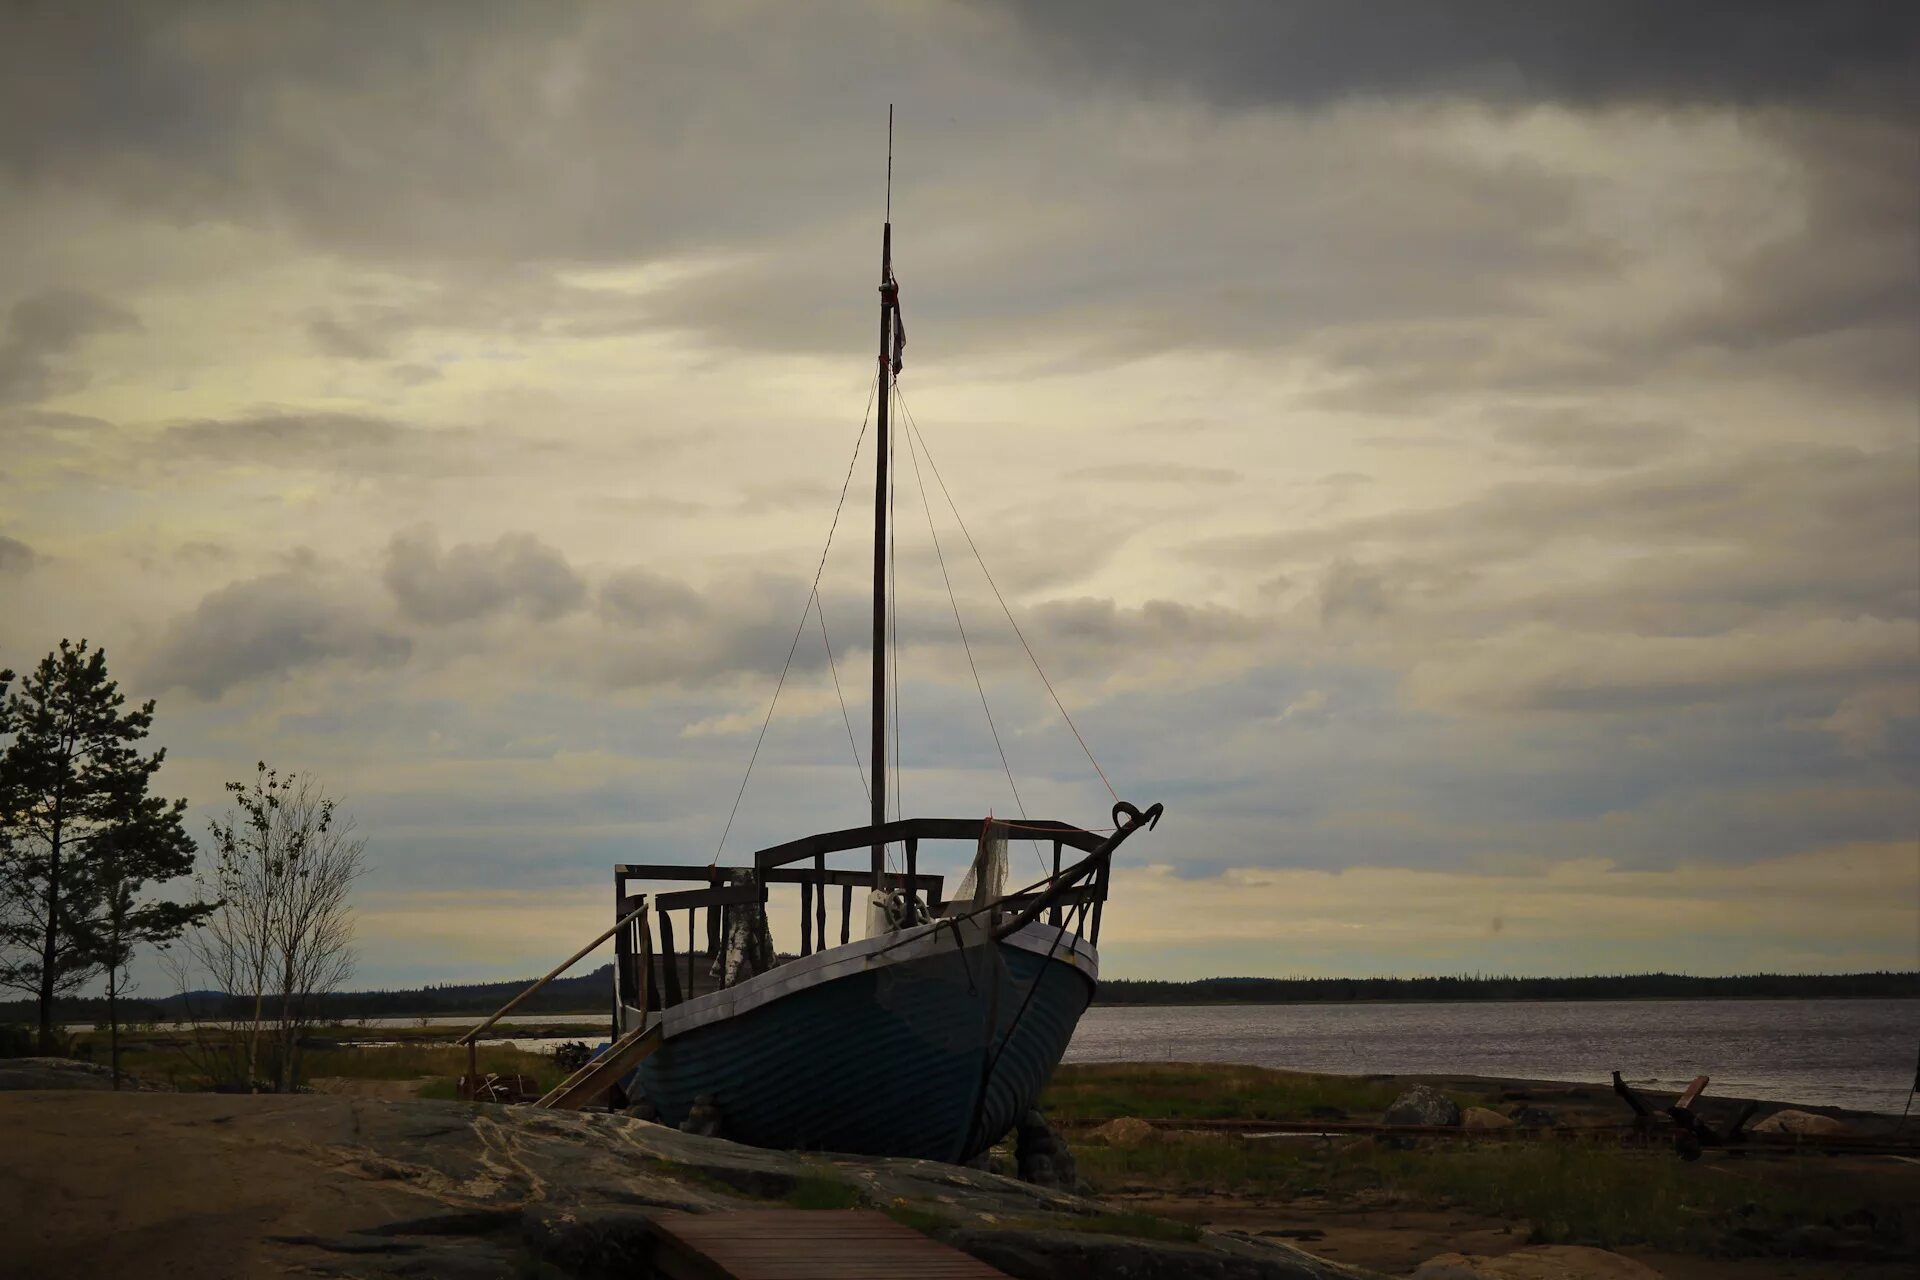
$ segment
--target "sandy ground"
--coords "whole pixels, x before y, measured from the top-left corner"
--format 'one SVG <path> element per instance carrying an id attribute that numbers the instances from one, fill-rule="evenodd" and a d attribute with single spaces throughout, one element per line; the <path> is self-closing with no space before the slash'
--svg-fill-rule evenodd
<path id="1" fill-rule="evenodd" d="M 12 1280 L 97 1276 L 208 1280 L 282 1274 L 288 1259 L 266 1238 L 275 1235 L 330 1234 L 370 1220 L 390 1220 L 425 1211 L 424 1202 L 398 1182 L 377 1180 L 332 1159 L 309 1138 L 295 1137 L 290 1119 L 308 1099 L 255 1097 L 239 1116 L 231 1100 L 214 1095 L 143 1095 L 137 1111 L 115 1094 L 100 1092 L 15 1092 L 0 1096 L 0 1203 L 8 1207 L 8 1223 L 0 1253 L 0 1275 Z"/>

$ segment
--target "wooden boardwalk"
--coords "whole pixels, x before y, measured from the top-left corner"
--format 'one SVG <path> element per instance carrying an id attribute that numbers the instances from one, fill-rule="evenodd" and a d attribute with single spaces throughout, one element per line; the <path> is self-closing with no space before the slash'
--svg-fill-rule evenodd
<path id="1" fill-rule="evenodd" d="M 775 1209 L 700 1214 L 673 1212 L 655 1218 L 656 1246 L 654 1262 L 661 1275 L 676 1280 L 1008 1280 L 1002 1272 L 872 1210 L 805 1210 Z"/>

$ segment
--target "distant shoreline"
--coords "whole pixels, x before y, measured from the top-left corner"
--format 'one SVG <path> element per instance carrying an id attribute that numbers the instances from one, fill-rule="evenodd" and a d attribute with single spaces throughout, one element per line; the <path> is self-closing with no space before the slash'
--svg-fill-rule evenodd
<path id="1" fill-rule="evenodd" d="M 1212 978 L 1180 982 L 1148 979 L 1103 979 L 1093 1003 L 1107 1007 L 1371 1005 L 1597 1002 L 1620 1001 L 1920 999 L 1920 972 L 1869 973 L 1703 977 L 1661 973 L 1563 978 L 1499 977 L 1344 978 Z M 321 999 L 314 1020 L 319 1023 L 427 1017 L 487 1016 L 525 988 L 527 980 L 336 994 Z M 612 1002 L 611 965 L 592 972 L 558 980 L 519 1009 L 522 1018 L 607 1012 Z M 187 1001 L 177 994 L 160 999 L 126 998 L 121 1005 L 122 1021 L 186 1021 Z M 59 1000 L 54 1018 L 63 1024 L 100 1022 L 106 1018 L 105 1000 L 92 998 Z M 33 1001 L 0 1002 L 0 1023 L 32 1023 L 38 1018 Z M 199 992 L 192 999 L 204 1019 L 221 997 Z"/>

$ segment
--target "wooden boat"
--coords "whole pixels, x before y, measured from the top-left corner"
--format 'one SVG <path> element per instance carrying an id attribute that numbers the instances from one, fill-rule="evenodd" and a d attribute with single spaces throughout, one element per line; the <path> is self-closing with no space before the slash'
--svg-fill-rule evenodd
<path id="1" fill-rule="evenodd" d="M 1055 820 L 887 818 L 887 629 L 890 405 L 903 339 L 892 263 L 890 202 L 883 229 L 874 537 L 870 824 L 763 848 L 741 865 L 624 864 L 616 867 L 615 1038 L 658 1040 L 622 1084 L 625 1100 L 646 1103 L 669 1125 L 712 1118 L 725 1137 L 755 1145 L 965 1161 L 997 1142 L 1038 1099 L 1096 989 L 1101 916 L 1113 853 L 1135 831 L 1158 822 L 1161 805 L 1142 810 L 1115 797 L 1111 828 L 1098 831 Z M 800 956 L 775 964 L 763 914 L 771 884 L 800 886 Z M 919 872 L 923 842 L 958 841 L 973 847 L 971 888 L 949 901 L 942 876 Z M 998 883 L 1009 837 L 1051 844 L 1051 870 L 1025 889 L 1005 894 Z M 700 881 L 703 887 L 644 896 L 628 892 L 635 882 Z M 828 945 L 829 899 L 838 888 L 838 943 Z M 864 866 L 830 865 L 837 855 L 865 852 Z M 685 912 L 684 954 L 674 940 L 674 916 Z M 695 990 L 702 967 L 717 973 L 710 990 Z M 889 870 L 888 848 L 899 848 L 901 866 Z"/>

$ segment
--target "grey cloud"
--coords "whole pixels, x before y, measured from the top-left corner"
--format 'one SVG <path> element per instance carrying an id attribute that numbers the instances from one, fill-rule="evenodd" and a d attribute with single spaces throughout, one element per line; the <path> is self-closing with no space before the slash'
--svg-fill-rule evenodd
<path id="1" fill-rule="evenodd" d="M 472 433 L 458 428 L 429 429 L 411 426 L 387 417 L 351 413 L 274 410 L 231 418 L 199 420 L 169 425 L 160 433 L 158 449 L 163 458 L 191 457 L 222 464 L 372 473 L 413 472 L 444 474 L 470 469 L 473 461 L 454 445 L 471 444 Z"/>
<path id="2" fill-rule="evenodd" d="M 388 546 L 383 581 L 407 618 L 434 626 L 476 620 L 513 610 L 538 620 L 549 620 L 578 608 L 586 598 L 586 586 L 560 553 L 525 531 L 503 534 L 491 544 L 459 544 L 443 552 L 433 530 L 422 528 L 396 534 Z"/>
<path id="3" fill-rule="evenodd" d="M 385 358 L 391 354 L 395 338 L 407 329 L 406 317 L 395 309 L 381 308 L 371 315 L 362 314 L 353 319 L 343 320 L 327 313 L 309 318 L 307 330 L 315 345 L 324 353 L 347 359 L 372 360 Z"/>
<path id="4" fill-rule="evenodd" d="M 790 223 L 798 210 L 839 205 L 872 174 L 872 147 L 845 148 L 820 139 L 874 135 L 876 115 L 866 95 L 846 93 L 845 67 L 884 65 L 892 54 L 910 51 L 924 27 L 937 24 L 962 36 L 970 25 L 935 13 L 886 24 L 869 11 L 760 6 L 745 25 L 741 16 L 627 5 L 530 6 L 501 3 L 364 4 L 317 12 L 292 3 L 249 6 L 142 5 L 7 7 L 0 33 L 0 163 L 28 180 L 80 183 L 163 213 L 269 220 L 338 249 L 421 261 L 618 260 L 687 245 L 712 245 Z M 807 101 L 822 132 L 796 138 L 790 113 L 747 105 L 744 82 L 772 101 Z M 927 67 L 922 90 L 958 77 Z"/>
<path id="5" fill-rule="evenodd" d="M 613 640 L 601 647 L 595 662 L 601 679 L 616 686 L 691 685 L 746 675 L 772 675 L 780 670 L 809 594 L 806 579 L 763 573 L 724 578 L 697 590 L 685 583 L 642 569 L 629 569 L 612 574 L 600 587 L 599 617 L 615 631 Z M 850 650 L 860 631 L 839 626 L 839 621 L 860 615 L 862 602 L 827 592 L 824 609 Z M 795 667 L 800 672 L 823 670 L 827 662 L 814 623 L 809 623 L 794 654 Z"/>
<path id="6" fill-rule="evenodd" d="M 1749 449 L 1652 470 L 1595 479 L 1546 480 L 1500 484 L 1459 505 L 1338 521 L 1315 529 L 1203 543 L 1190 550 L 1203 559 L 1264 566 L 1349 556 L 1359 560 L 1397 554 L 1480 567 L 1528 559 L 1548 547 L 1582 541 L 1631 549 L 1677 554 L 1708 548 L 1770 560 L 1784 556 L 1800 571 L 1813 556 L 1827 560 L 1826 574 L 1867 562 L 1882 576 L 1911 561 L 1916 537 L 1913 482 L 1919 462 L 1910 450 L 1875 451 L 1816 446 Z M 1910 610 L 1920 586 L 1892 591 L 1885 602 L 1891 609 Z"/>
<path id="7" fill-rule="evenodd" d="M 159 687 L 182 686 L 210 700 L 243 683 L 277 677 L 330 662 L 346 662 L 362 668 L 383 668 L 404 664 L 412 649 L 408 638 L 376 623 L 351 601 L 331 592 L 323 581 L 311 573 L 289 570 L 229 584 L 203 597 L 193 610 L 173 622 L 150 659 L 149 678 Z"/>
<path id="8" fill-rule="evenodd" d="M 347 452 L 390 449 L 403 435 L 404 429 L 389 419 L 354 414 L 277 412 L 232 419 L 194 421 L 170 426 L 166 432 L 167 446 L 196 454 L 249 462 L 268 461 L 302 462 Z"/>
<path id="9" fill-rule="evenodd" d="M 1774 132 L 1805 172 L 1807 212 L 1797 231 L 1763 246 L 1727 274 L 1727 287 L 1714 302 L 1678 315 L 1652 339 L 1709 344 L 1737 352 L 1766 351 L 1848 335 L 1869 339 L 1897 354 L 1897 368 L 1874 380 L 1910 399 L 1916 391 L 1912 355 L 1920 323 L 1920 115 L 1901 121 L 1867 121 L 1810 114 L 1776 122 Z M 1858 372 L 1854 350 L 1833 351 L 1842 374 Z"/>
<path id="10" fill-rule="evenodd" d="M 1199 485 L 1211 486 L 1231 484 L 1243 479 L 1241 472 L 1232 469 L 1160 462 L 1149 465 L 1106 465 L 1083 468 L 1068 472 L 1063 478 L 1071 480 L 1086 480 L 1134 484 Z"/>
<path id="11" fill-rule="evenodd" d="M 662 620 L 681 619 L 699 616 L 705 612 L 705 605 L 699 594 L 683 583 L 642 569 L 629 569 L 615 572 L 601 584 L 598 591 L 599 606 L 603 615 L 620 625 L 643 626 Z"/>
<path id="12" fill-rule="evenodd" d="M 416 363 L 395 364 L 388 369 L 389 376 L 404 386 L 419 386 L 439 380 L 443 376 L 440 370 L 434 366 Z"/>
<path id="13" fill-rule="evenodd" d="M 38 556 L 28 544 L 5 535 L 0 535 L 0 573 L 24 572 L 36 563 Z"/>
<path id="14" fill-rule="evenodd" d="M 87 337 L 106 332 L 137 330 L 141 325 L 133 313 L 115 303 L 80 290 L 49 290 L 14 302 L 0 345 L 0 405 L 33 402 L 84 385 L 84 375 L 60 369 L 56 359 L 70 352 Z"/>
<path id="15" fill-rule="evenodd" d="M 1856 690 L 1914 673 L 1920 636 L 1920 510 L 1915 509 L 1920 460 L 1913 452 L 1780 447 L 1592 479 L 1501 485 L 1457 507 L 1332 522 L 1321 529 L 1206 546 L 1196 553 L 1250 565 L 1319 573 L 1320 622 L 1346 638 L 1363 637 L 1417 673 L 1412 687 L 1421 699 L 1458 708 L 1607 711 L 1721 700 L 1756 688 L 1823 699 L 1826 713 Z"/>
<path id="16" fill-rule="evenodd" d="M 1091 648 L 1133 647 L 1163 653 L 1186 651 L 1217 642 L 1255 638 L 1262 634 L 1262 623 L 1252 617 L 1218 606 L 1197 606 L 1164 599 L 1149 600 L 1134 608 L 1123 607 L 1112 599 L 1086 597 L 1037 603 L 1029 611 L 1041 630 L 1058 642 L 1058 647 L 1084 656 Z"/>
<path id="17" fill-rule="evenodd" d="M 947 181 L 988 191 L 1038 190 L 1059 208 L 1041 224 L 1006 217 L 1003 199 L 981 195 L 942 199 L 937 223 L 904 220 L 894 233 L 904 302 L 922 359 L 1026 351 L 1047 370 L 1105 365 L 1170 350 L 1271 351 L 1391 321 L 1411 332 L 1446 320 L 1521 321 L 1535 313 L 1531 284 L 1599 279 L 1618 268 L 1618 249 L 1578 228 L 1578 187 L 1569 178 L 1520 161 L 1495 164 L 1388 139 L 1359 121 L 1291 119 L 1272 122 L 1253 156 L 1235 155 L 1223 134 L 1135 156 L 1123 148 L 1066 182 L 1047 150 L 1088 145 L 1079 134 L 1037 139 L 1033 148 L 965 162 Z M 753 254 L 658 291 L 649 325 L 682 327 L 711 343 L 755 349 L 852 352 L 867 345 L 867 307 L 847 279 L 849 264 L 863 261 L 872 230 L 863 218 L 797 227 Z M 1229 174 L 1233 191 L 1200 200 L 1193 189 Z M 1418 198 L 1422 216 L 1406 218 L 1406 201 Z M 1292 180 L 1298 171 L 1321 175 L 1305 187 Z M 1409 338 L 1390 337 L 1396 358 Z"/>
<path id="18" fill-rule="evenodd" d="M 1635 638 L 1529 629 L 1482 646 L 1456 660 L 1415 669 L 1411 682 L 1418 697 L 1435 704 L 1507 710 L 1601 711 L 1676 709 L 1697 703 L 1722 700 L 1733 692 L 1760 690 L 1778 699 L 1811 689 L 1831 690 L 1827 702 L 1837 705 L 1848 690 L 1892 680 L 1920 680 L 1920 628 L 1906 621 L 1830 621 L 1735 635 Z"/>
<path id="19" fill-rule="evenodd" d="M 1176 7 L 1143 0 L 1006 0 L 1004 5 L 1055 61 L 1122 83 L 1157 82 L 1226 105 L 1316 105 L 1355 96 L 1464 94 L 1520 102 L 1556 100 L 1582 104 L 1626 100 L 1758 103 L 1861 97 L 1905 106 L 1920 52 L 1920 22 L 1906 6 L 1859 0 L 1810 6 L 1791 0 L 1708 0 L 1679 6 L 1656 0 L 1579 0 L 1545 6 L 1504 0 L 1458 0 L 1441 6 L 1418 0 L 1376 0 L 1362 7 L 1331 0 L 1204 0 Z"/>
<path id="20" fill-rule="evenodd" d="M 1671 456 L 1686 440 L 1689 432 L 1678 424 L 1614 418 L 1586 409 L 1562 406 L 1539 409 L 1514 409 L 1495 415 L 1503 424 L 1496 429 L 1499 440 L 1516 447 L 1533 461 L 1566 466 L 1602 469 L 1626 468 L 1645 464 Z"/>

